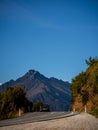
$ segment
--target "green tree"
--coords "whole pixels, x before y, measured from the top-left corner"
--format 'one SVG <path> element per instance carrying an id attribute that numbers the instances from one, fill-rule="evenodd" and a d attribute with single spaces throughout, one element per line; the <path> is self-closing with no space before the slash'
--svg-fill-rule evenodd
<path id="1" fill-rule="evenodd" d="M 83 105 L 86 105 L 89 99 L 89 94 L 87 90 L 82 90 L 81 93 L 82 97 L 82 101 Z"/>
<path id="2" fill-rule="evenodd" d="M 15 106 L 16 104 L 16 108 L 20 108 L 24 106 L 25 106 L 26 101 L 27 103 L 26 94 L 21 87 L 19 87 L 15 86 L 13 89 L 14 101 Z"/>
<path id="3" fill-rule="evenodd" d="M 81 89 L 85 83 L 85 82 L 87 79 L 86 73 L 84 72 L 82 72 L 72 80 L 71 88 L 72 92 L 72 96 L 75 97 L 79 94 L 81 93 Z"/>
<path id="4" fill-rule="evenodd" d="M 85 63 L 89 66 L 94 65 L 92 64 L 96 63 L 97 60 L 98 62 L 98 58 L 97 57 L 93 58 L 94 57 L 89 57 L 89 59 L 84 61 L 87 62 Z"/>
<path id="5" fill-rule="evenodd" d="M 40 106 L 43 104 L 41 102 L 37 102 L 33 104 L 33 111 L 35 112 L 39 112 L 40 110 Z"/>
<path id="6" fill-rule="evenodd" d="M 26 98 L 26 95 L 22 88 L 19 86 L 14 86 L 16 87 L 11 87 L 7 88 L 4 92 L 0 93 L 0 119 L 4 119 L 14 117 L 18 111 L 20 107 L 21 108 L 24 108 L 25 112 L 26 111 L 28 110 L 28 106 L 31 106 L 31 102 L 27 100 L 29 99 Z"/>
<path id="7" fill-rule="evenodd" d="M 14 101 L 12 90 L 12 88 L 8 88 L 3 92 L 1 94 L 1 103 L 0 116 L 1 120 L 3 118 L 9 118 L 11 116 L 12 118 L 12 116 L 16 110 L 15 109 L 13 101 Z M 12 111 L 12 112 L 11 113 L 11 111 Z"/>

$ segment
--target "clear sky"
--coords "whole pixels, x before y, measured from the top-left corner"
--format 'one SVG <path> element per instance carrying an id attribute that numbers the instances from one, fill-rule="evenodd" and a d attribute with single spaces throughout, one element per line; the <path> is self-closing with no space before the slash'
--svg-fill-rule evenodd
<path id="1" fill-rule="evenodd" d="M 47 77 L 55 77 L 59 79 L 71 81 L 72 78 L 82 71 L 84 71 L 88 67 L 85 63 L 85 59 L 87 59 L 91 56 L 93 57 L 98 56 L 98 0 L 0 0 L 0 83 L 3 83 L 11 79 L 15 79 L 14 80 L 23 75 L 30 69 L 34 69 L 45 75 Z"/>

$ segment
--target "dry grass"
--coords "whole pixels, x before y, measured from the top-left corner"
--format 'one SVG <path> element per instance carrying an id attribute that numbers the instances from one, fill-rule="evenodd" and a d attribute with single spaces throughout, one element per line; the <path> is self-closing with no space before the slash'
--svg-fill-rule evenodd
<path id="1" fill-rule="evenodd" d="M 0 127 L 0 130 L 98 130 L 98 119 L 93 116 L 86 113 L 81 113 L 81 114 L 74 116 L 60 119 L 45 121 L 32 123 L 24 124 L 9 126 L 4 127 Z"/>

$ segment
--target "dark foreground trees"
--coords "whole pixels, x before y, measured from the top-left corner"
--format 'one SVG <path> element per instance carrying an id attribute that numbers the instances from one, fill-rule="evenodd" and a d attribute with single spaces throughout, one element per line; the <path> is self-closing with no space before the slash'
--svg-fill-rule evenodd
<path id="1" fill-rule="evenodd" d="M 37 102 L 33 103 L 26 98 L 26 94 L 23 89 L 19 86 L 14 86 L 16 87 L 10 87 L 5 90 L 6 91 L 0 92 L 0 120 L 5 119 L 12 118 L 20 115 L 21 112 L 25 113 L 26 112 L 40 112 L 41 110 L 41 108 L 44 104 L 40 102 Z M 46 109 L 42 111 L 51 111 L 49 109 L 49 105 L 47 110 Z"/>
<path id="2" fill-rule="evenodd" d="M 14 87 L 10 87 L 5 90 L 5 91 L 0 93 L 0 119 L 4 119 L 11 118 L 17 116 L 17 115 L 19 111 L 19 109 L 24 110 L 22 111 L 26 112 L 31 109 L 33 104 L 26 98 L 26 95 L 24 91 L 21 87 L 17 86 Z"/>

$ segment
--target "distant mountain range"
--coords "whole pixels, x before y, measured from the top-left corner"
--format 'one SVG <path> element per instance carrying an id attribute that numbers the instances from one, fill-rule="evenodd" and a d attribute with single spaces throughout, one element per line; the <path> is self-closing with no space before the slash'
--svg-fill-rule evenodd
<path id="1" fill-rule="evenodd" d="M 4 91 L 5 89 L 9 87 L 13 87 L 17 85 L 21 86 L 25 91 L 26 93 L 27 98 L 33 102 L 37 102 L 39 101 L 46 104 L 46 103 L 50 105 L 50 110 L 53 111 L 68 111 L 70 107 L 71 102 L 71 98 L 70 83 L 66 81 L 66 82 L 57 79 L 52 77 L 50 78 L 48 78 L 41 74 L 37 71 L 33 70 L 29 70 L 26 74 L 16 80 L 11 80 L 5 83 L 0 86 L 0 91 Z"/>

